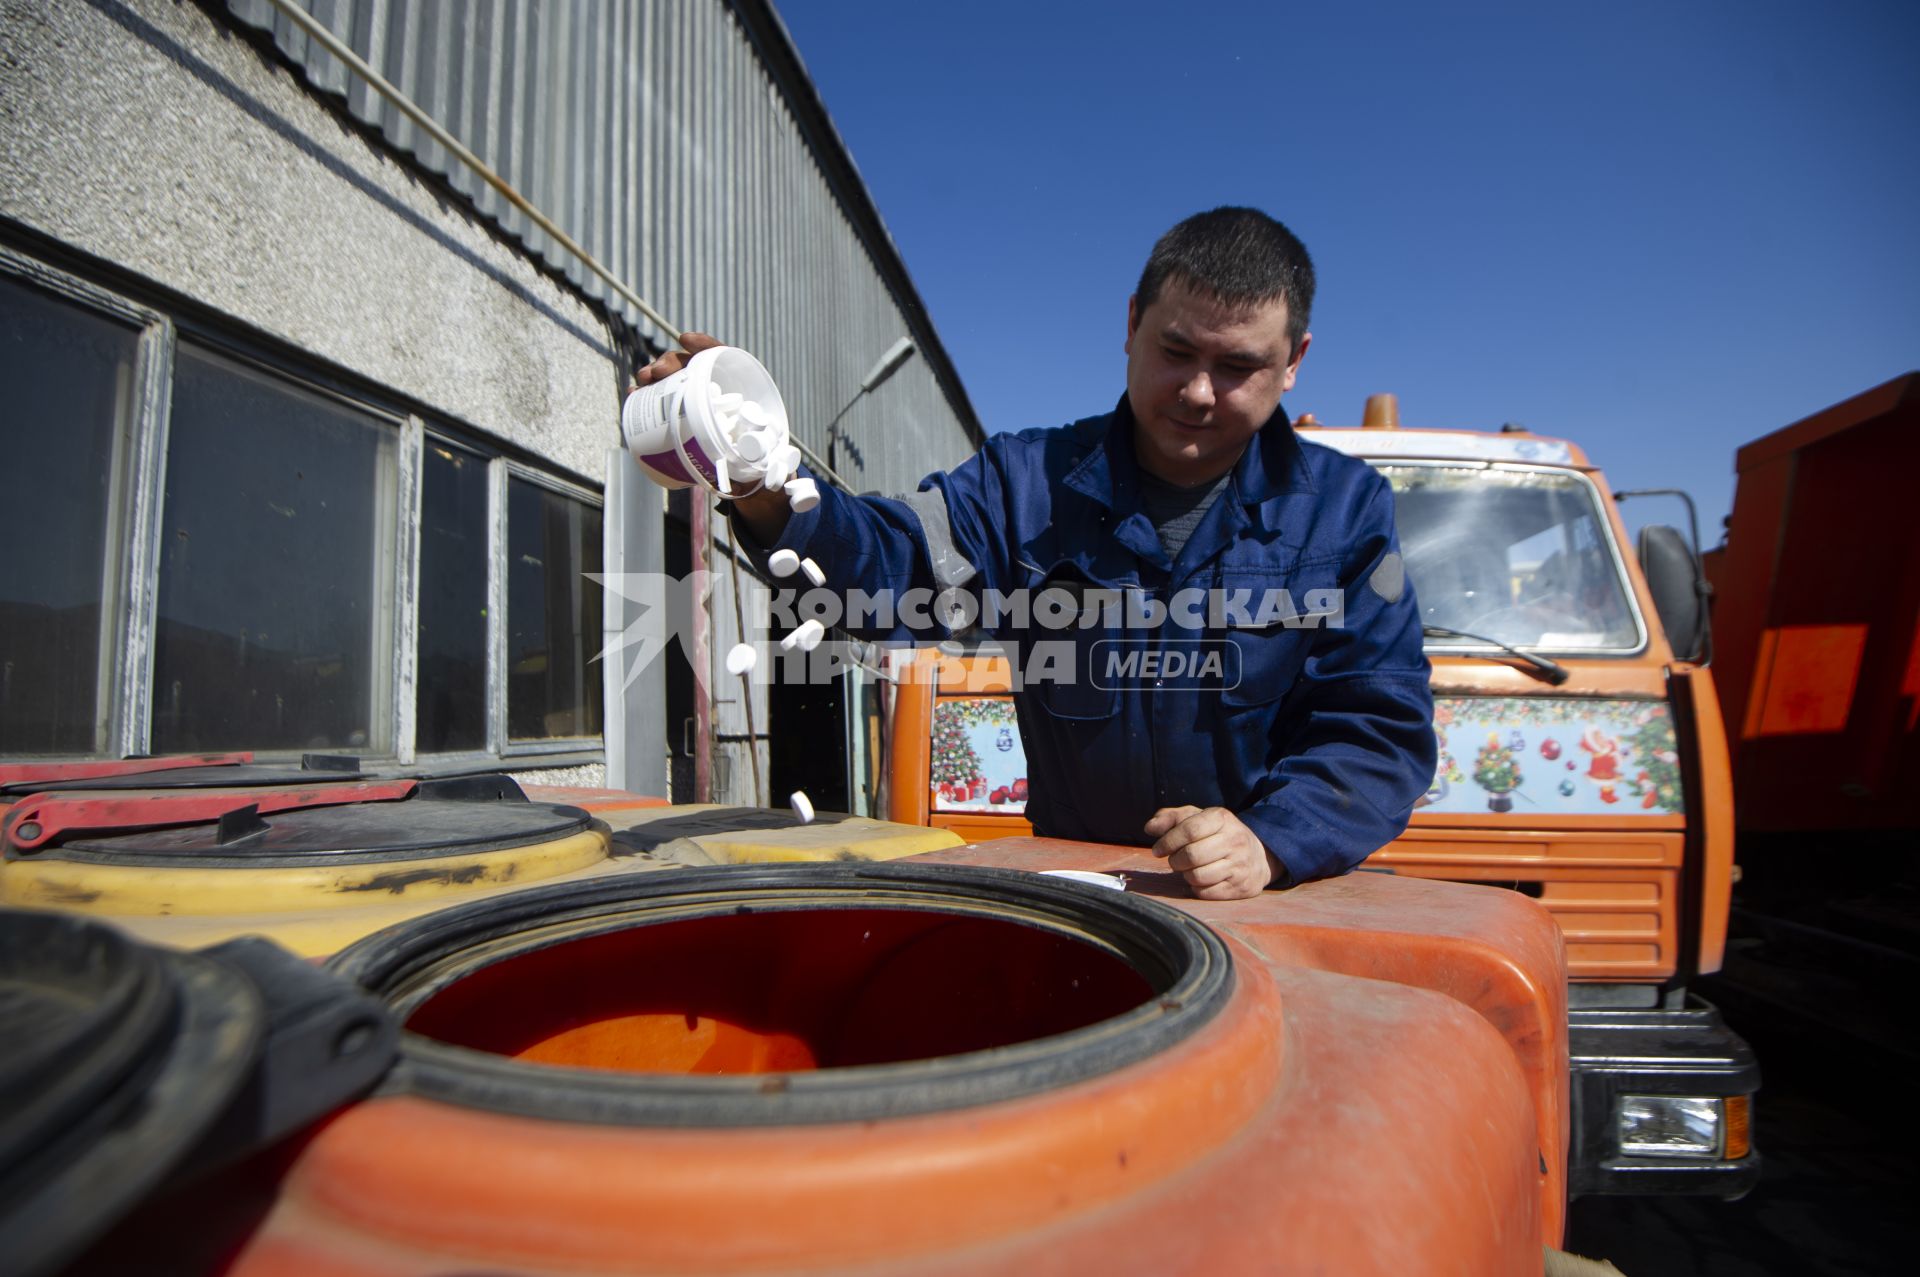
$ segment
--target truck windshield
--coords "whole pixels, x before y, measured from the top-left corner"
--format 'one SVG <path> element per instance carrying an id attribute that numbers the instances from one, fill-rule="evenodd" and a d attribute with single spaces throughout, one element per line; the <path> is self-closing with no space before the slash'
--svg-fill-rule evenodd
<path id="1" fill-rule="evenodd" d="M 1553 652 L 1630 651 L 1640 647 L 1641 637 L 1611 533 L 1590 485 L 1578 476 L 1521 466 L 1396 463 L 1376 466 L 1392 484 L 1402 555 L 1426 624 L 1483 635 L 1517 647 Z M 1428 648 L 1439 650 L 1484 647 L 1471 639 L 1429 637 Z"/>

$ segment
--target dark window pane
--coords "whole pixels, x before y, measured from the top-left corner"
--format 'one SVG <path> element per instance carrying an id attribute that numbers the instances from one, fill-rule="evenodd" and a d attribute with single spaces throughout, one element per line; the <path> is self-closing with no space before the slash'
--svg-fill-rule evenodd
<path id="1" fill-rule="evenodd" d="M 394 431 L 375 418 L 267 375 L 181 347 L 173 387 L 159 582 L 152 740 L 156 752 L 231 748 L 389 751 Z"/>
<path id="2" fill-rule="evenodd" d="M 485 460 L 429 437 L 422 467 L 422 516 L 419 583 L 418 690 L 416 720 L 416 748 L 423 753 L 484 749 L 486 742 L 486 676 L 488 558 L 487 471 Z"/>
<path id="3" fill-rule="evenodd" d="M 106 565 L 109 520 L 121 504 L 113 500 L 115 441 L 129 421 L 137 331 L 12 280 L 0 278 L 0 452 L 9 481 L 0 506 L 0 755 L 90 753 L 102 748 L 100 716 L 104 710 L 101 630 L 105 591 L 113 578 Z"/>
<path id="4" fill-rule="evenodd" d="M 601 648 L 601 588 L 582 574 L 602 571 L 601 512 L 594 507 L 529 482 L 514 480 L 508 486 L 508 726 L 510 738 L 521 740 L 597 735 L 601 729 L 601 662 L 592 659 Z"/>

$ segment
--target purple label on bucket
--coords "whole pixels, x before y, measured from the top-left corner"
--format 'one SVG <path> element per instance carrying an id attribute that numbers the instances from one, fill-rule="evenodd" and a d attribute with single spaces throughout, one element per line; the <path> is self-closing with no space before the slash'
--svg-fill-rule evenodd
<path id="1" fill-rule="evenodd" d="M 671 448 L 656 453 L 644 454 L 641 458 L 647 466 L 671 479 L 690 484 L 698 483 L 699 479 L 688 472 L 682 464 L 676 451 Z"/>
<path id="2" fill-rule="evenodd" d="M 717 468 L 713 460 L 702 448 L 697 438 L 684 440 L 687 458 L 710 485 L 717 486 Z"/>
<path id="3" fill-rule="evenodd" d="M 698 474 L 690 473 L 683 463 L 677 450 L 669 449 L 642 455 L 641 460 L 649 467 L 671 479 L 692 484 L 703 484 L 717 488 L 717 472 L 713 461 L 700 446 L 697 440 L 688 440 L 685 445 L 687 455 Z"/>

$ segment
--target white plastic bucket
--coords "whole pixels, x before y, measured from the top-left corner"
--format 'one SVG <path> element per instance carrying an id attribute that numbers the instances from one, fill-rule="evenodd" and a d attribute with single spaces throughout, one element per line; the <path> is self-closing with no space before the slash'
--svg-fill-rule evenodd
<path id="1" fill-rule="evenodd" d="M 623 444 L 655 481 L 672 489 L 699 485 L 723 493 L 734 491 L 736 485 L 722 479 L 721 470 L 731 460 L 744 468 L 762 468 L 743 457 L 713 416 L 709 386 L 758 403 L 771 419 L 764 429 L 777 446 L 784 446 L 789 436 L 788 416 L 778 389 L 769 372 L 749 353 L 734 347 L 717 347 L 694 354 L 683 369 L 660 381 L 641 388 L 628 397 L 622 411 Z"/>

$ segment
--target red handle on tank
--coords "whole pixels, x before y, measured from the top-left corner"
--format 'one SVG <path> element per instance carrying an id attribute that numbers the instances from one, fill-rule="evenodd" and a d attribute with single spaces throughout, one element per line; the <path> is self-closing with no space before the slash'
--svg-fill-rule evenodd
<path id="1" fill-rule="evenodd" d="M 0 785 L 88 780 L 210 766 L 244 765 L 254 761 L 253 753 L 249 751 L 78 762 L 0 765 Z"/>
<path id="2" fill-rule="evenodd" d="M 76 793 L 36 795 L 22 801 L 8 813 L 0 843 L 9 851 L 33 851 L 63 836 L 214 822 L 250 808 L 261 814 L 325 806 L 405 799 L 415 791 L 418 781 L 408 780 L 358 782 L 281 788 L 206 790 L 107 797 Z"/>

